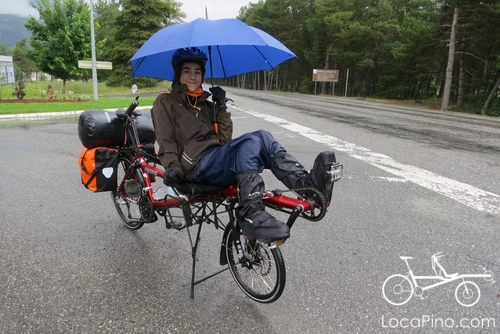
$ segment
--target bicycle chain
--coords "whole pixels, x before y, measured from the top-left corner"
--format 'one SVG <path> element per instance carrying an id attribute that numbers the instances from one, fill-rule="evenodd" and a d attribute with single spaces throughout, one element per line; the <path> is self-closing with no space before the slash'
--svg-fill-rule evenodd
<path id="1" fill-rule="evenodd" d="M 319 221 L 324 218 L 327 210 L 326 200 L 324 196 L 318 189 L 314 188 L 303 188 L 297 189 L 290 190 L 295 193 L 302 199 L 306 201 L 313 201 L 313 206 L 310 211 L 305 211 L 307 212 L 302 213 L 302 217 L 310 221 Z M 315 212 L 316 209 L 319 210 L 319 214 Z"/>

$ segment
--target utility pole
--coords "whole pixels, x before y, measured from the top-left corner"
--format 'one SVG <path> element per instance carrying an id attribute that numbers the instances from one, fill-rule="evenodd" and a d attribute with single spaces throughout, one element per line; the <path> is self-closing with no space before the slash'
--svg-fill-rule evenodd
<path id="1" fill-rule="evenodd" d="M 348 67 L 346 77 L 345 92 L 345 97 L 347 97 L 348 84 L 349 74 L 349 69 Z"/>
<path id="2" fill-rule="evenodd" d="M 96 52 L 95 47 L 94 28 L 93 8 L 93 0 L 90 0 L 90 17 L 91 39 L 91 45 L 92 67 L 92 74 L 93 92 L 93 96 L 94 100 L 98 101 L 98 96 L 97 75 Z"/>

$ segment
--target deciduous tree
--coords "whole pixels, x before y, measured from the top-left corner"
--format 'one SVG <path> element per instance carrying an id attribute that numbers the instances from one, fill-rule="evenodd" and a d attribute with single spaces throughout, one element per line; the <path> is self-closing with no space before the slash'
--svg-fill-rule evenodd
<path id="1" fill-rule="evenodd" d="M 33 48 L 31 55 L 32 59 L 40 70 L 63 80 L 63 89 L 66 90 L 66 81 L 72 79 L 79 79 L 83 77 L 86 72 L 78 68 L 78 61 L 90 56 L 90 14 L 88 6 L 83 0 L 53 0 L 53 4 L 48 0 L 37 0 L 31 5 L 39 12 L 40 20 L 37 20 L 33 17 L 29 17 L 25 27 L 32 32 L 30 43 Z"/>

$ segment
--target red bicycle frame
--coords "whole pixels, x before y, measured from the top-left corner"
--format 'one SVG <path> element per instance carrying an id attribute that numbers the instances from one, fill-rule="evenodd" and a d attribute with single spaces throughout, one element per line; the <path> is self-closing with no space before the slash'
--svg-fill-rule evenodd
<path id="1" fill-rule="evenodd" d="M 194 286 L 230 268 L 230 270 L 238 285 L 248 296 L 257 301 L 267 303 L 275 301 L 283 292 L 285 281 L 285 270 L 283 258 L 278 248 L 285 240 L 275 241 L 255 240 L 244 237 L 235 213 L 238 203 L 238 188 L 234 184 L 226 187 L 184 183 L 171 187 L 176 194 L 168 193 L 162 198 L 154 194 L 159 190 L 153 187 L 154 181 L 163 183 L 164 170 L 158 157 L 148 144 L 141 145 L 135 119 L 142 114 L 134 109 L 138 104 L 137 98 L 127 110 L 121 109 L 116 113 L 119 118 L 124 119 L 125 129 L 123 145 L 119 147 L 121 158 L 120 170 L 125 172 L 112 196 L 120 216 L 127 226 L 132 229 L 141 228 L 143 224 L 155 222 L 158 218 L 157 214 L 164 217 L 167 229 L 187 229 L 192 252 L 191 298 L 194 298 Z M 314 188 L 305 188 L 286 192 L 279 190 L 265 191 L 262 196 L 262 201 L 265 206 L 288 214 L 287 225 L 291 228 L 299 216 L 311 221 L 319 221 L 324 217 L 328 204 L 320 191 Z M 220 264 L 227 267 L 200 280 L 195 281 L 196 256 L 200 239 L 201 227 L 205 224 L 213 224 L 217 230 L 221 228 L 224 232 L 221 244 Z M 342 164 L 334 163 L 325 177 L 329 177 L 333 184 L 342 177 Z M 253 278 L 246 283 L 246 272 L 252 277 L 255 273 L 263 283 L 263 290 L 256 286 Z M 189 228 L 197 224 L 196 238 L 192 238 Z M 170 212 L 170 208 L 180 208 L 182 213 Z M 130 210 L 130 203 L 137 205 L 139 210 Z"/>
<path id="2" fill-rule="evenodd" d="M 180 199 L 170 196 L 168 196 L 162 199 L 154 199 L 154 192 L 149 175 L 154 175 L 163 180 L 164 170 L 154 166 L 150 165 L 144 157 L 139 157 L 138 161 L 144 182 L 146 186 L 145 189 L 150 200 L 155 210 L 160 210 L 170 208 L 180 207 L 182 203 Z M 280 192 L 276 191 L 266 191 L 262 199 L 264 204 L 277 210 L 289 213 L 293 210 L 299 208 L 299 212 L 307 212 L 313 207 L 313 203 L 299 198 L 294 198 L 284 195 Z M 229 186 L 213 192 L 211 195 L 214 197 L 223 199 L 228 198 L 236 198 L 238 193 L 237 187 L 233 185 Z M 202 200 L 192 196 L 188 201 L 192 203 L 201 201 Z"/>

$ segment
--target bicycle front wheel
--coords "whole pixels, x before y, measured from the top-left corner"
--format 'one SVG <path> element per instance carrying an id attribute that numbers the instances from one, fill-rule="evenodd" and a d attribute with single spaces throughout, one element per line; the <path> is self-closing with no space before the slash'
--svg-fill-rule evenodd
<path id="1" fill-rule="evenodd" d="M 237 284 L 248 297 L 258 302 L 265 303 L 271 303 L 277 300 L 283 292 L 285 286 L 286 276 L 286 272 L 283 258 L 279 247 L 270 248 L 265 246 L 253 239 L 249 239 L 243 236 L 240 237 L 244 255 L 243 260 L 239 260 L 234 241 L 235 234 L 232 226 L 227 226 L 230 230 L 225 242 L 225 250 L 230 271 Z"/>
<path id="2" fill-rule="evenodd" d="M 470 307 L 474 305 L 479 301 L 480 297 L 480 290 L 477 284 L 473 282 L 469 281 L 464 281 L 458 285 L 455 291 L 455 296 L 458 303 L 466 307 Z"/>
<path id="3" fill-rule="evenodd" d="M 383 295 L 387 302 L 393 305 L 402 305 L 409 301 L 413 294 L 413 286 L 409 278 L 400 274 L 396 274 L 391 276 L 386 279 L 383 285 L 382 289 Z"/>
<path id="4" fill-rule="evenodd" d="M 130 164 L 130 157 L 124 156 L 120 156 L 119 161 L 117 175 L 118 186 L 117 190 L 111 192 L 111 196 L 117 211 L 122 221 L 129 229 L 136 230 L 142 227 L 144 224 L 141 214 L 140 205 L 140 200 L 141 186 L 137 181 L 134 174 L 128 171 Z"/>

